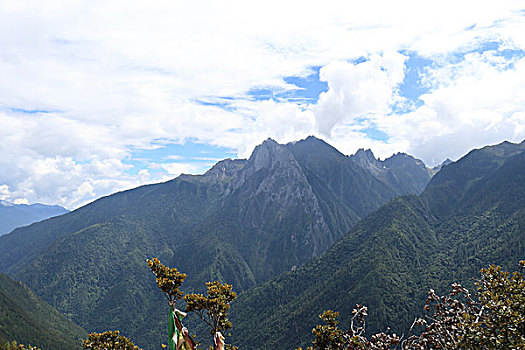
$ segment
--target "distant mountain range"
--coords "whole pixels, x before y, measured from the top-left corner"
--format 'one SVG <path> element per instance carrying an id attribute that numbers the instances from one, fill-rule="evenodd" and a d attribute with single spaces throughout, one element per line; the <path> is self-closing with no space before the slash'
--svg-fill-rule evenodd
<path id="1" fill-rule="evenodd" d="M 61 215 L 70 211 L 60 206 L 55 205 L 51 206 L 42 204 L 33 204 L 29 205 L 23 204 L 19 204 L 19 205 L 0 200 L 0 236 L 10 232 L 18 227 L 26 226 L 39 221 L 55 216 Z"/>
<path id="2" fill-rule="evenodd" d="M 306 345 L 312 338 L 311 328 L 320 323 L 318 315 L 328 309 L 340 311 L 342 328 L 348 328 L 352 310 L 357 303 L 367 305 L 369 312 L 367 327 L 370 332 L 384 331 L 389 326 L 394 333 L 404 334 L 416 316 L 420 316 L 428 290 L 432 288 L 444 294 L 452 282 L 458 281 L 473 289 L 472 278 L 479 276 L 479 269 L 496 263 L 510 270 L 515 270 L 517 263 L 525 257 L 525 141 L 519 144 L 505 143 L 472 151 L 461 159 L 445 166 L 434 176 L 422 194 L 396 198 L 362 220 L 321 256 L 294 270 L 283 274 L 242 294 L 232 307 L 234 343 L 245 349 L 291 349 Z"/>
<path id="3" fill-rule="evenodd" d="M 82 349 L 82 340 L 86 338 L 86 332 L 39 298 L 24 284 L 13 280 L 4 274 L 0 274 L 0 344 L 10 341 L 16 341 L 21 344 L 37 346 L 45 350 L 69 350 Z"/>
<path id="4" fill-rule="evenodd" d="M 149 349 L 158 348 L 165 332 L 165 304 L 145 263 L 145 258 L 157 256 L 162 262 L 189 274 L 183 288 L 187 291 L 203 289 L 203 282 L 216 279 L 231 283 L 241 292 L 319 256 L 344 235 L 360 220 L 376 210 L 385 203 L 401 195 L 420 194 L 434 173 L 420 161 L 406 154 L 397 154 L 383 161 L 376 160 L 371 152 L 362 150 L 349 158 L 320 139 L 310 137 L 304 140 L 284 145 L 269 139 L 255 149 L 248 160 L 223 160 L 203 175 L 183 175 L 166 183 L 144 186 L 102 198 L 70 213 L 15 230 L 11 234 L 0 237 L 0 269 L 29 285 L 38 295 L 88 331 L 119 329 L 141 346 Z"/>

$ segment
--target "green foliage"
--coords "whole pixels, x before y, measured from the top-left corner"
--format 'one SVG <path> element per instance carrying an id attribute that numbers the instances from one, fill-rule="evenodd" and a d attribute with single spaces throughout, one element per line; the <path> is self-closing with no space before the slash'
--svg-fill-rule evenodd
<path id="1" fill-rule="evenodd" d="M 342 331 L 338 326 L 337 318 L 340 313 L 328 310 L 319 316 L 327 325 L 318 325 L 313 329 L 314 339 L 311 346 L 307 347 L 307 350 L 355 350 L 360 349 L 375 350 L 388 349 L 392 346 L 396 346 L 400 344 L 400 338 L 394 334 L 380 333 L 374 335 L 368 339 L 364 336 L 366 323 L 365 320 L 368 315 L 366 306 L 356 304 L 356 308 L 352 312 L 353 316 L 351 321 L 350 328 L 347 332 Z M 296 350 L 302 350 L 301 348 Z"/>
<path id="2" fill-rule="evenodd" d="M 119 331 L 108 331 L 101 333 L 91 333 L 88 335 L 88 339 L 84 341 L 83 346 L 84 349 L 101 350 L 142 350 L 127 338 L 119 334 Z"/>
<path id="3" fill-rule="evenodd" d="M 26 346 L 22 344 L 19 344 L 15 341 L 11 341 L 13 342 L 9 342 L 2 344 L 0 344 L 0 350 L 41 350 L 41 349 L 35 346 L 31 346 L 31 345 Z"/>
<path id="4" fill-rule="evenodd" d="M 228 310 L 230 309 L 230 304 L 237 296 L 233 289 L 232 285 L 215 281 L 206 283 L 207 291 L 207 295 L 191 293 L 184 296 L 187 312 L 195 312 L 210 328 L 210 333 L 216 337 L 218 332 L 223 332 L 232 328 L 232 324 L 227 317 Z M 187 276 L 176 269 L 168 267 L 162 264 L 158 258 L 147 259 L 148 266 L 155 275 L 157 285 L 167 297 L 170 305 L 174 305 L 176 300 L 182 298 L 183 292 L 179 289 Z M 227 349 L 237 349 L 228 344 Z"/>
<path id="5" fill-rule="evenodd" d="M 32 344 L 45 349 L 64 350 L 81 349 L 81 339 L 87 334 L 83 329 L 73 323 L 49 305 L 39 298 L 25 285 L 11 279 L 7 275 L 0 274 L 0 344 L 10 341 L 11 346 L 13 341 Z"/>
<path id="6" fill-rule="evenodd" d="M 338 328 L 339 321 L 337 319 L 340 313 L 328 310 L 319 316 L 327 325 L 319 325 L 314 328 L 312 332 L 313 332 L 315 338 L 313 342 L 312 341 L 313 346 L 307 349 L 340 349 L 344 342 L 343 331 Z"/>
<path id="7" fill-rule="evenodd" d="M 157 286 L 161 289 L 167 298 L 169 302 L 174 304 L 177 299 L 182 299 L 183 293 L 179 288 L 187 277 L 187 275 L 179 272 L 176 268 L 170 268 L 162 264 L 158 258 L 154 258 L 153 260 L 147 259 L 148 266 L 155 275 L 156 277 L 156 282 Z"/>
<path id="8" fill-rule="evenodd" d="M 185 309 L 189 312 L 195 312 L 210 328 L 210 332 L 213 336 L 217 332 L 223 332 L 232 328 L 232 323 L 228 320 L 227 315 L 231 302 L 236 299 L 237 295 L 232 289 L 232 285 L 226 284 L 222 284 L 217 281 L 206 283 L 207 291 L 207 295 L 199 294 L 187 294 L 184 298 L 187 305 Z"/>
<path id="9" fill-rule="evenodd" d="M 482 270 L 482 277 L 477 283 L 479 306 L 472 312 L 464 314 L 463 328 L 467 330 L 460 345 L 464 348 L 489 349 L 525 349 L 525 279 L 521 271 L 510 273 L 502 270 L 499 266 L 491 265 L 490 267 Z M 525 261 L 520 261 L 520 270 L 525 267 Z"/>
<path id="10" fill-rule="evenodd" d="M 473 349 L 484 350 L 525 349 L 525 281 L 522 272 L 509 273 L 504 271 L 499 267 L 493 265 L 481 271 L 481 279 L 476 283 L 478 291 L 473 299 L 467 289 L 454 282 L 449 296 L 439 297 L 434 291 L 430 290 L 424 310 L 427 311 L 426 319 L 415 319 L 405 340 L 401 340 L 398 336 L 384 332 L 365 337 L 365 320 L 367 316 L 367 308 L 361 305 L 354 309 L 349 331 L 344 332 L 338 328 L 337 312 L 326 311 L 320 316 L 327 325 L 318 325 L 313 329 L 314 339 L 311 346 L 306 350 L 332 350 L 355 349 L 371 350 L 384 349 L 418 350 L 433 349 L 468 350 Z M 415 325 L 425 325 L 424 330 L 418 335 L 411 335 Z M 525 261 L 520 261 L 520 268 L 525 267 Z"/>

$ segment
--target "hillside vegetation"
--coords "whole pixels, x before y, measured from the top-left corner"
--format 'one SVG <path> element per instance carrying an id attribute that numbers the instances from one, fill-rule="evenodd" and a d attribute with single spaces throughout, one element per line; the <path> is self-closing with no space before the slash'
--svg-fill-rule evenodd
<path id="1" fill-rule="evenodd" d="M 82 339 L 86 337 L 86 332 L 78 326 L 74 324 L 49 305 L 36 296 L 29 288 L 20 282 L 15 281 L 0 273 L 0 344 L 15 341 L 26 344 L 30 344 L 48 350 L 67 350 L 82 349 Z"/>

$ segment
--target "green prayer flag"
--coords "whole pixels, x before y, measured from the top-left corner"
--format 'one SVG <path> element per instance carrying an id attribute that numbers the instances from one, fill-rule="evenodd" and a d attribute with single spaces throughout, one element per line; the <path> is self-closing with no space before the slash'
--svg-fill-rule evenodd
<path id="1" fill-rule="evenodd" d="M 176 317 L 182 327 L 182 320 L 186 315 L 186 314 L 176 309 L 170 304 L 170 309 L 168 323 L 169 340 L 168 342 L 170 350 L 192 350 L 191 344 L 188 344 L 181 331 L 177 328 L 175 318 Z"/>

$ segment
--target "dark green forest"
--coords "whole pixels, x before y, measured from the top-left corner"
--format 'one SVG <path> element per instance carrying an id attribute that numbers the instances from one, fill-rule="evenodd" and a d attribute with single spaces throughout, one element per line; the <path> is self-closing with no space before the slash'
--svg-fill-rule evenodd
<path id="1" fill-rule="evenodd" d="M 26 344 L 37 345 L 44 349 L 69 350 L 80 349 L 82 340 L 87 334 L 83 329 L 73 323 L 49 305 L 36 296 L 28 287 L 21 283 L 13 280 L 4 274 L 0 274 L 0 346 L 9 341 L 15 341 Z"/>

